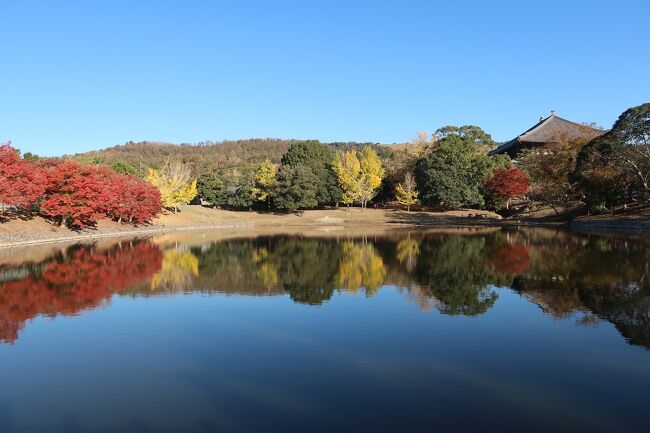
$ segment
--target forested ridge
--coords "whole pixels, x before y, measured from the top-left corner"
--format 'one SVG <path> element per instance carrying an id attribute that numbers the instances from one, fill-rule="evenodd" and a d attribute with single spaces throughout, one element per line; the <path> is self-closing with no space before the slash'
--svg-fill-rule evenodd
<path id="1" fill-rule="evenodd" d="M 282 157 L 293 143 L 304 141 L 295 139 L 260 138 L 237 140 L 205 141 L 193 144 L 185 143 L 178 144 L 151 141 L 131 142 L 100 150 L 96 150 L 72 155 L 74 159 L 84 163 L 98 163 L 110 165 L 116 163 L 127 163 L 137 168 L 143 177 L 149 167 L 161 168 L 171 160 L 180 161 L 190 166 L 194 175 L 198 175 L 217 169 L 226 169 L 237 171 L 257 168 L 255 167 L 268 158 L 273 164 L 279 164 Z M 356 148 L 369 144 L 377 148 L 382 148 L 385 154 L 391 152 L 390 147 L 376 143 L 335 142 L 327 144 L 334 149 L 349 148 Z"/>

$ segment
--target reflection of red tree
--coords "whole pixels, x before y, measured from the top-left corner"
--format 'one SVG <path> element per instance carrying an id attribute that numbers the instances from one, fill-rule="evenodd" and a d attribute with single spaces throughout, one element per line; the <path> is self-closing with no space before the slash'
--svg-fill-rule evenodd
<path id="1" fill-rule="evenodd" d="M 530 260 L 530 247 L 526 245 L 504 243 L 495 248 L 488 257 L 488 261 L 490 264 L 498 274 L 502 274 L 511 275 L 520 274 L 528 268 Z"/>
<path id="2" fill-rule="evenodd" d="M 111 297 L 113 293 L 119 293 L 146 281 L 162 267 L 162 253 L 156 245 L 146 242 L 136 243 L 122 244 L 108 250 L 99 251 L 89 246 L 78 247 L 68 254 L 63 260 L 57 259 L 45 264 L 41 273 L 36 273 L 21 279 L 0 283 L 0 341 L 12 342 L 17 339 L 19 330 L 24 326 L 24 322 L 37 316 L 73 315 L 84 309 L 92 309 Z"/>

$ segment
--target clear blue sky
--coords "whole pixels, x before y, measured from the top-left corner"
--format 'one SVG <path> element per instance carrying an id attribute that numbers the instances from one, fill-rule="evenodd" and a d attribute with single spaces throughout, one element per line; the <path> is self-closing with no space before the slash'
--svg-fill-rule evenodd
<path id="1" fill-rule="evenodd" d="M 11 140 L 19 149 L 45 155 L 60 155 L 142 140 L 181 142 L 259 137 L 316 138 L 325 141 L 374 141 L 386 143 L 407 141 L 419 131 L 432 131 L 445 124 L 477 124 L 501 141 L 512 138 L 554 108 L 560 116 L 577 121 L 593 121 L 608 128 L 627 107 L 650 101 L 650 1 L 396 1 L 390 2 L 318 1 L 56 1 L 0 0 L 0 141 Z"/>

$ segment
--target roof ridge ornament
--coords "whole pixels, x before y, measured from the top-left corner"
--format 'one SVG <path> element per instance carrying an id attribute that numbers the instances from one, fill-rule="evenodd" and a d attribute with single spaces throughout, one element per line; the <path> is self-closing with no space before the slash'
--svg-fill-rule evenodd
<path id="1" fill-rule="evenodd" d="M 555 110 L 551 110 L 551 116 L 554 116 L 552 117 L 556 116 L 556 114 Z"/>

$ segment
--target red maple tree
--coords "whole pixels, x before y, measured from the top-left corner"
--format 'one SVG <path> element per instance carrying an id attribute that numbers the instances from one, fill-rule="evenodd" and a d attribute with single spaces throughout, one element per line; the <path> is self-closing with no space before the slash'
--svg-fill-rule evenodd
<path id="1" fill-rule="evenodd" d="M 109 179 L 106 187 L 107 197 L 105 203 L 107 214 L 111 217 L 119 222 L 127 222 L 133 224 L 140 224 L 148 222 L 157 215 L 158 215 L 163 207 L 160 192 L 157 188 L 149 183 L 125 174 L 113 174 Z"/>
<path id="2" fill-rule="evenodd" d="M 527 174 L 518 168 L 513 167 L 508 169 L 498 168 L 494 169 L 491 176 L 484 181 L 484 189 L 487 196 L 495 205 L 502 205 L 505 201 L 505 207 L 508 208 L 510 199 L 524 194 L 529 190 L 530 184 Z"/>
<path id="3" fill-rule="evenodd" d="M 84 165 L 68 159 L 49 159 L 38 162 L 22 159 L 17 151 L 8 144 L 0 145 L 0 204 L 26 209 L 38 203 L 41 215 L 57 220 L 61 224 L 81 229 L 93 225 L 101 218 L 111 218 L 117 221 L 138 224 L 148 222 L 160 213 L 162 206 L 160 191 L 154 186 L 140 179 L 123 174 L 117 174 L 106 166 Z"/>
<path id="4" fill-rule="evenodd" d="M 42 170 L 30 161 L 21 158 L 18 152 L 8 144 L 4 144 L 0 146 L 0 204 L 21 207 L 27 209 L 42 197 L 44 190 Z"/>
<path id="5" fill-rule="evenodd" d="M 43 163 L 45 178 L 45 188 L 44 199 L 40 207 L 42 214 L 74 227 L 83 228 L 96 223 L 98 219 L 106 215 L 105 203 L 108 197 L 105 186 L 110 175 L 110 169 L 102 167 L 85 166 L 69 160 L 58 161 L 50 160 Z"/>

